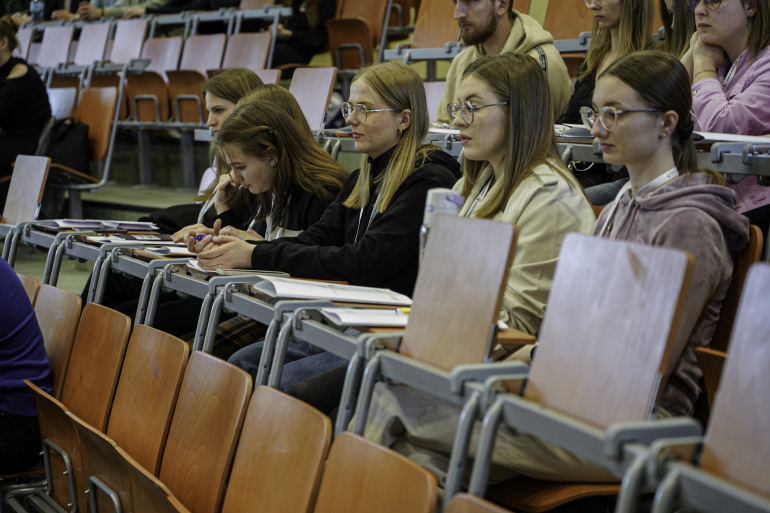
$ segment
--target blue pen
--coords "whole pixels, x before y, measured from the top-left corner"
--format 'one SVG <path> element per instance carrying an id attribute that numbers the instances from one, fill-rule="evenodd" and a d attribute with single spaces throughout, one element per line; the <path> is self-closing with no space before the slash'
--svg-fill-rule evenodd
<path id="1" fill-rule="evenodd" d="M 200 241 L 204 239 L 207 235 L 202 234 L 200 235 L 195 235 L 194 238 L 196 241 Z"/>

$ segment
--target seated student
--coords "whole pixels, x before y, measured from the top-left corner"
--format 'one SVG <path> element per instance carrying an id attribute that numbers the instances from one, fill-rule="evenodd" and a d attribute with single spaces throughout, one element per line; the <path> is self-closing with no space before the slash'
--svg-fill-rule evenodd
<path id="1" fill-rule="evenodd" d="M 33 395 L 22 380 L 28 379 L 46 392 L 51 392 L 51 368 L 35 313 L 24 289 L 14 271 L 6 261 L 0 258 L 0 281 L 3 285 L 3 292 L 0 296 L 0 474 L 16 473 L 28 470 L 41 460 L 41 441 L 36 408 Z"/>
<path id="2" fill-rule="evenodd" d="M 692 0 L 698 31 L 692 34 L 690 49 L 681 59 L 692 77 L 693 117 L 696 129 L 702 131 L 756 136 L 770 134 L 770 27 L 770 6 L 766 1 L 748 0 L 698 1 Z M 739 211 L 749 217 L 751 223 L 760 226 L 766 238 L 770 221 L 770 189 L 759 185 L 755 177 L 747 176 L 737 184 L 729 185 L 738 195 Z"/>
<path id="3" fill-rule="evenodd" d="M 448 110 L 454 126 L 459 128 L 465 156 L 463 177 L 453 189 L 467 199 L 459 214 L 468 217 L 487 218 L 517 224 L 520 229 L 514 261 L 508 276 L 501 319 L 510 325 L 527 333 L 536 334 L 540 326 L 561 242 L 566 233 L 573 231 L 590 233 L 595 223 L 595 216 L 580 186 L 558 157 L 552 129 L 551 98 L 544 78 L 536 61 L 523 54 L 511 53 L 481 57 L 466 69 L 457 96 L 457 104 L 449 104 Z"/>
<path id="4" fill-rule="evenodd" d="M 12 165 L 18 154 L 34 155 L 38 144 L 38 139 L 45 125 L 51 117 L 51 111 L 45 86 L 36 71 L 22 59 L 12 55 L 19 44 L 16 36 L 17 28 L 10 16 L 0 17 L 0 177 L 12 174 Z M 7 183 L 0 185 L 0 213 L 5 202 L 8 187 Z"/>
<path id="5" fill-rule="evenodd" d="M 590 105 L 597 77 L 615 60 L 634 51 L 646 49 L 652 46 L 653 0 L 586 0 L 586 5 L 595 13 L 590 47 L 586 55 L 586 59 L 579 72 L 564 120 L 567 123 L 581 123 L 580 107 Z M 603 205 L 612 200 L 622 184 L 613 184 L 595 189 L 590 188 L 612 181 L 613 177 L 606 165 L 580 162 L 572 165 L 573 171 L 582 185 L 587 188 L 586 192 L 593 205 Z M 619 174 L 616 178 L 624 179 Z"/>
<path id="6" fill-rule="evenodd" d="M 198 260 L 205 267 L 270 269 L 284 271 L 299 277 L 346 281 L 351 284 L 388 288 L 411 296 L 417 276 L 419 233 L 427 190 L 437 187 L 451 187 L 456 182 L 460 167 L 454 159 L 434 146 L 423 144 L 428 128 L 428 113 L 422 81 L 414 70 L 398 62 L 387 62 L 360 70 L 351 84 L 350 101 L 343 104 L 343 115 L 352 127 L 356 150 L 362 153 L 362 166 L 347 179 L 338 197 L 329 207 L 318 222 L 294 238 L 253 244 L 230 237 L 206 238 L 193 248 L 199 252 Z M 256 376 L 262 343 L 248 346 L 233 355 L 230 361 Z M 330 359 L 331 367 L 343 363 L 326 353 L 317 354 L 307 345 L 304 353 L 287 357 L 287 362 L 307 355 Z M 291 363 L 285 368 L 284 377 L 290 383 L 280 385 L 286 390 L 293 382 L 309 376 L 302 372 L 292 379 Z"/>
<path id="7" fill-rule="evenodd" d="M 721 179 L 717 174 L 694 169 L 694 149 L 691 139 L 692 127 L 689 118 L 691 98 L 687 73 L 675 57 L 658 51 L 645 51 L 631 54 L 616 61 L 598 79 L 593 97 L 593 107 L 584 107 L 583 116 L 600 142 L 607 162 L 628 166 L 630 180 L 611 207 L 606 208 L 597 221 L 594 235 L 686 250 L 695 256 L 695 266 L 674 350 L 667 370 L 668 380 L 660 405 L 660 415 L 692 415 L 694 403 L 700 392 L 697 382 L 701 374 L 693 353 L 694 347 L 707 345 L 713 332 L 721 304 L 730 283 L 734 259 L 748 244 L 748 222 L 735 209 L 735 195 L 729 188 L 713 184 Z M 436 399 L 403 386 L 378 385 L 366 429 L 366 436 L 412 456 L 440 475 L 445 472 L 460 411 L 448 405 L 437 408 Z M 579 457 L 534 437 L 519 437 L 503 428 L 498 431 L 493 458 L 493 480 L 501 480 L 520 474 L 539 479 L 590 482 L 617 481 L 610 473 Z M 528 362 L 532 346 L 527 346 L 511 357 Z M 522 237 L 526 232 L 526 226 L 520 225 Z M 476 454 L 473 445 L 468 454 Z"/>
<path id="8" fill-rule="evenodd" d="M 199 191 L 199 198 L 203 201 L 203 205 L 195 204 L 177 205 L 153 212 L 148 217 L 157 224 L 163 233 L 172 233 L 199 228 L 211 227 L 219 212 L 216 207 L 216 192 L 220 174 L 213 141 L 210 148 L 211 165 L 203 174 Z M 207 125 L 215 135 L 233 111 L 241 98 L 251 91 L 263 86 L 261 79 L 252 71 L 242 68 L 232 68 L 215 75 L 202 86 L 206 108 L 208 114 Z M 239 194 L 238 199 L 229 206 L 237 210 L 239 216 L 247 210 L 246 204 L 249 197 L 245 194 Z"/>

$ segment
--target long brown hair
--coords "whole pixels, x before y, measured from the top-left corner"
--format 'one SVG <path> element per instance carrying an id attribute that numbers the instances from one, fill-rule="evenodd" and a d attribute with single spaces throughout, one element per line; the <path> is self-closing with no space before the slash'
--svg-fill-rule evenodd
<path id="1" fill-rule="evenodd" d="M 334 198 L 328 188 L 340 188 L 348 173 L 323 150 L 313 138 L 306 135 L 297 122 L 279 108 L 263 100 L 239 106 L 223 124 L 216 139 L 218 158 L 224 163 L 224 145 L 235 145 L 247 154 L 262 157 L 273 154 L 277 159 L 275 177 L 271 191 L 259 194 L 259 208 L 256 219 L 263 219 L 270 215 L 277 226 L 288 227 L 290 195 L 294 192 L 306 191 L 328 203 Z"/>
<path id="2" fill-rule="evenodd" d="M 428 132 L 429 118 L 424 87 L 421 78 L 412 68 L 397 61 L 391 61 L 366 67 L 357 73 L 352 82 L 362 81 L 384 100 L 388 108 L 401 112 L 407 109 L 411 110 L 411 124 L 401 134 L 386 170 L 379 185 L 379 195 L 376 207 L 380 213 L 385 211 L 396 190 L 407 177 L 426 163 L 428 154 L 436 149 L 433 145 L 422 144 Z M 343 204 L 349 208 L 364 208 L 368 203 L 372 193 L 369 189 L 371 168 L 366 155 L 362 155 L 361 170 L 354 188 Z"/>
<path id="3" fill-rule="evenodd" d="M 692 105 L 692 96 L 690 79 L 687 70 L 675 56 L 658 50 L 650 50 L 633 53 L 617 60 L 604 71 L 601 76 L 614 76 L 633 89 L 642 99 L 647 107 L 667 111 L 675 111 L 680 119 L 670 138 L 675 165 L 680 173 L 704 172 L 716 183 L 724 183 L 721 175 L 710 170 L 702 171 L 696 168 L 696 157 L 694 145 L 691 137 L 693 124 L 690 113 Z"/>
<path id="4" fill-rule="evenodd" d="M 756 11 L 754 16 L 750 17 L 748 21 L 749 38 L 748 45 L 751 58 L 754 59 L 762 51 L 770 45 L 770 8 L 766 1 L 754 0 Z"/>
<path id="5" fill-rule="evenodd" d="M 621 14 L 619 22 L 619 47 L 617 51 L 618 59 L 634 51 L 649 49 L 652 45 L 651 34 L 653 30 L 653 7 L 652 0 L 621 0 Z M 593 23 L 591 42 L 585 61 L 585 67 L 578 77 L 578 80 L 582 80 L 587 76 L 596 73 L 602 62 L 611 49 L 611 35 L 609 30 L 600 30 L 595 19 Z"/>
<path id="6" fill-rule="evenodd" d="M 536 167 L 543 164 L 547 165 L 560 175 L 573 187 L 582 188 L 562 163 L 558 154 L 553 128 L 553 113 L 551 95 L 546 76 L 536 60 L 520 52 L 481 56 L 465 69 L 463 79 L 473 76 L 484 82 L 501 102 L 508 102 L 507 109 L 508 121 L 505 125 L 505 155 L 503 163 L 502 186 L 475 212 L 478 217 L 490 218 L 504 209 L 510 197 L 518 186 L 531 175 Z M 482 172 L 488 165 L 488 161 L 475 161 L 465 158 L 463 165 L 464 184 L 461 194 L 467 198 Z"/>
<path id="7" fill-rule="evenodd" d="M 10 52 L 13 52 L 19 45 L 16 35 L 18 28 L 10 15 L 5 15 L 0 18 L 0 39 L 4 38 L 8 38 Z"/>
<path id="8" fill-rule="evenodd" d="M 663 23 L 665 36 L 660 49 L 677 57 L 680 58 L 687 52 L 692 34 L 696 31 L 696 26 L 694 13 L 688 5 L 686 0 L 674 0 L 673 8 L 673 12 L 669 13 L 666 4 L 664 0 L 660 0 L 659 7 L 661 18 Z"/>

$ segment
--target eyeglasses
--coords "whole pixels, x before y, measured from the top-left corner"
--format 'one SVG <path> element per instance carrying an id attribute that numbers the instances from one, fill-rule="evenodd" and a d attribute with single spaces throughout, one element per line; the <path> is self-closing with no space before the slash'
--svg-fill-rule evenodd
<path id="1" fill-rule="evenodd" d="M 598 4 L 601 8 L 602 7 L 606 6 L 607 2 L 607 0 L 584 0 L 585 5 L 590 9 L 594 2 Z"/>
<path id="2" fill-rule="evenodd" d="M 722 0 L 703 0 L 707 8 L 711 10 L 717 10 L 721 5 Z M 688 4 L 694 12 L 701 0 L 688 0 Z"/>
<path id="3" fill-rule="evenodd" d="M 612 107 L 604 107 L 597 112 L 590 107 L 585 106 L 580 108 L 580 112 L 584 125 L 590 129 L 594 127 L 597 117 L 605 130 L 610 131 L 615 129 L 620 116 L 627 114 L 645 112 L 664 112 L 660 109 L 641 109 L 619 110 Z"/>
<path id="4" fill-rule="evenodd" d="M 486 107 L 495 106 L 508 105 L 508 102 L 489 104 L 478 106 L 474 106 L 468 101 L 463 101 L 460 105 L 452 104 L 447 105 L 447 111 L 450 118 L 454 120 L 459 112 L 465 123 L 470 124 L 474 122 L 474 111 Z"/>
<path id="5" fill-rule="evenodd" d="M 354 111 L 359 122 L 365 122 L 367 118 L 368 113 L 382 112 L 387 111 L 396 111 L 396 109 L 389 108 L 387 109 L 367 109 L 363 104 L 351 104 L 345 101 L 341 106 L 341 112 L 344 119 L 348 119 Z"/>

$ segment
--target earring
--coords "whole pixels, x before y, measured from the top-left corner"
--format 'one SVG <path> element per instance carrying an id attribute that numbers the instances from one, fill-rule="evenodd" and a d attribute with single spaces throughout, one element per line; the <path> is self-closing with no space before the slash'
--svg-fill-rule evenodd
<path id="1" fill-rule="evenodd" d="M 668 136 L 668 132 L 666 131 L 662 131 L 660 135 L 661 135 L 662 138 L 666 138 Z"/>
<path id="2" fill-rule="evenodd" d="M 271 165 L 274 169 L 277 165 L 277 162 L 273 161 L 272 160 Z"/>
<path id="3" fill-rule="evenodd" d="M 402 135 L 403 134 L 403 130 L 404 129 L 400 128 L 398 130 L 399 135 Z"/>

